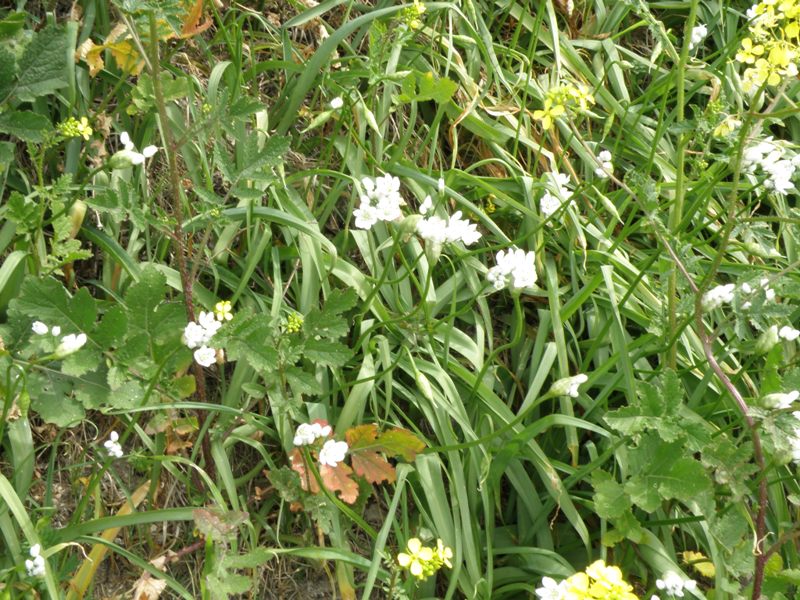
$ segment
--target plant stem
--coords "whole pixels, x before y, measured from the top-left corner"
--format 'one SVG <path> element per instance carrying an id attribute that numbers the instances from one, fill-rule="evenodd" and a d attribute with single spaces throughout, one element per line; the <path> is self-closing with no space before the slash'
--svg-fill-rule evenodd
<path id="1" fill-rule="evenodd" d="M 192 292 L 192 283 L 186 261 L 186 253 L 183 226 L 184 218 L 179 174 L 177 164 L 177 151 L 169 124 L 167 111 L 159 76 L 160 64 L 157 27 L 155 14 L 151 12 L 149 16 L 150 28 L 150 53 L 149 68 L 153 83 L 153 88 L 162 138 L 165 145 L 164 149 L 167 156 L 169 181 L 172 198 L 172 209 L 175 220 L 172 236 L 180 279 L 184 297 L 184 305 L 188 321 L 195 321 Z M 205 374 L 202 366 L 195 362 L 193 366 L 198 398 L 201 402 L 207 402 Z M 201 441 L 206 470 L 211 478 L 214 479 L 214 464 L 208 437 L 204 436 Z M 198 412 L 198 420 L 214 418 L 210 413 L 204 417 Z"/>

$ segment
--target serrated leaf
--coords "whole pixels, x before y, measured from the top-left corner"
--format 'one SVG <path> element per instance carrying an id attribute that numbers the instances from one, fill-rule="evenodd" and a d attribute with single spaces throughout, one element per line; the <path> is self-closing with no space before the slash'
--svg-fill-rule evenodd
<path id="1" fill-rule="evenodd" d="M 76 397 L 83 405 L 87 409 L 97 409 L 107 404 L 111 394 L 111 390 L 107 382 L 107 373 L 104 369 L 100 369 L 75 378 L 74 379 L 74 392 Z"/>
<path id="2" fill-rule="evenodd" d="M 66 375 L 78 377 L 95 370 L 101 364 L 102 358 L 101 354 L 96 349 L 86 346 L 64 358 L 61 365 L 61 372 Z"/>
<path id="3" fill-rule="evenodd" d="M 212 600 L 229 600 L 230 597 L 239 594 L 243 594 L 249 591 L 252 586 L 252 580 L 248 577 L 242 575 L 230 573 L 226 573 L 221 576 L 211 574 L 207 576 L 207 587 L 210 593 Z"/>
<path id="4" fill-rule="evenodd" d="M 215 336 L 225 347 L 229 360 L 244 360 L 257 371 L 263 374 L 273 372 L 279 360 L 278 352 L 271 342 L 272 336 L 272 329 L 267 316 L 260 315 L 238 315 L 225 326 L 225 331 Z"/>
<path id="5" fill-rule="evenodd" d="M 129 409 L 141 406 L 144 398 L 145 391 L 140 382 L 133 380 L 129 380 L 122 385 L 111 394 L 110 393 L 108 404 L 110 408 L 117 409 Z"/>
<path id="6" fill-rule="evenodd" d="M 329 491 L 338 493 L 338 497 L 344 502 L 352 505 L 358 499 L 359 488 L 356 481 L 352 479 L 353 470 L 343 462 L 339 462 L 336 467 L 332 467 L 325 465 L 320 465 L 319 470 L 322 482 Z"/>
<path id="7" fill-rule="evenodd" d="M 690 458 L 683 457 L 678 459 L 663 476 L 652 475 L 659 479 L 659 491 L 666 499 L 677 499 L 683 502 L 697 501 L 698 497 L 711 491 L 712 487 L 711 481 L 704 467 L 700 462 Z"/>
<path id="8" fill-rule="evenodd" d="M 18 65 L 18 77 L 15 94 L 21 101 L 32 101 L 37 97 L 51 93 L 67 85 L 68 61 L 68 39 L 64 27 L 52 25 L 46 27 L 34 35 L 32 40 L 25 49 Z"/>
<path id="9" fill-rule="evenodd" d="M 342 366 L 348 362 L 352 355 L 352 351 L 346 346 L 338 342 L 322 339 L 310 339 L 306 341 L 303 351 L 304 356 L 311 361 L 325 366 L 336 367 Z"/>
<path id="10" fill-rule="evenodd" d="M 89 294 L 87 290 L 83 287 L 72 299 L 64 288 L 57 280 L 51 278 L 41 279 L 30 277 L 24 281 L 19 297 L 13 301 L 15 309 L 24 314 L 42 321 L 50 326 L 57 325 L 61 327 L 64 334 L 68 333 L 87 332 L 93 329 L 96 316 L 96 302 Z"/>
<path id="11" fill-rule="evenodd" d="M 422 73 L 416 71 L 406 76 L 401 85 L 402 92 L 399 97 L 402 102 L 421 101 L 428 101 L 432 100 L 438 103 L 445 103 L 449 101 L 455 93 L 458 88 L 458 84 L 447 78 L 438 78 L 431 72 Z"/>
<path id="12" fill-rule="evenodd" d="M 300 395 L 317 395 L 322 393 L 322 389 L 313 374 L 307 372 L 296 366 L 291 366 L 285 370 L 286 379 L 294 393 Z"/>
<path id="13" fill-rule="evenodd" d="M 402 457 L 405 461 L 410 462 L 414 461 L 416 457 L 425 447 L 424 442 L 411 432 L 401 428 L 394 428 L 383 432 L 377 437 L 376 441 L 380 446 L 381 451 L 392 457 Z"/>
<path id="14" fill-rule="evenodd" d="M 43 142 L 46 134 L 48 130 L 52 129 L 52 125 L 48 119 L 43 115 L 29 111 L 10 111 L 0 114 L 0 132 L 8 134 L 26 142 L 39 143 Z"/>
<path id="15" fill-rule="evenodd" d="M 301 488 L 306 491 L 316 494 L 321 490 L 318 483 L 312 472 L 306 468 L 306 463 L 302 452 L 299 448 L 295 448 L 289 453 L 290 465 L 291 469 L 299 475 Z"/>
<path id="16" fill-rule="evenodd" d="M 284 155 L 288 152 L 290 145 L 290 138 L 287 136 L 272 136 L 265 141 L 262 148 L 247 156 L 245 160 L 245 166 L 238 175 L 237 179 L 253 178 L 255 174 L 263 169 L 277 166 L 283 162 Z M 256 143 L 256 136 L 252 136 L 253 143 Z"/>
<path id="17" fill-rule="evenodd" d="M 653 512 L 660 506 L 663 500 L 658 487 L 658 483 L 642 476 L 633 476 L 624 484 L 624 490 L 629 496 L 632 502 L 647 512 Z"/>

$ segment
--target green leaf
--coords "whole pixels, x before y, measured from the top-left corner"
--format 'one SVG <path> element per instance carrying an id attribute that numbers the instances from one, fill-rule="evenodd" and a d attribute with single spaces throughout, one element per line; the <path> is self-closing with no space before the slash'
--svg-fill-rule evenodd
<path id="1" fill-rule="evenodd" d="M 23 11 L 18 12 L 11 12 L 0 21 L 0 38 L 7 38 L 13 36 L 23 29 L 27 17 L 27 13 Z"/>
<path id="2" fill-rule="evenodd" d="M 301 368 L 296 366 L 292 366 L 286 369 L 285 374 L 287 380 L 293 392 L 297 395 L 317 395 L 322 393 L 322 389 L 313 374 L 306 372 Z"/>
<path id="3" fill-rule="evenodd" d="M 102 319 L 93 334 L 93 338 L 101 348 L 106 349 L 116 347 L 123 341 L 128 329 L 128 323 L 127 314 L 121 306 L 113 306 L 104 314 Z"/>
<path id="4" fill-rule="evenodd" d="M 421 101 L 428 101 L 432 100 L 438 103 L 445 103 L 449 101 L 455 93 L 458 88 L 457 84 L 451 80 L 446 78 L 436 78 L 432 72 L 423 73 L 416 71 L 407 76 L 403 81 L 401 86 L 402 92 L 398 97 L 402 102 Z"/>
<path id="5" fill-rule="evenodd" d="M 6 99 L 13 89 L 13 84 L 17 70 L 16 60 L 13 54 L 4 47 L 0 47 L 0 102 Z"/>
<path id="6" fill-rule="evenodd" d="M 68 62 L 68 40 L 66 31 L 63 27 L 51 25 L 38 32 L 27 46 L 18 64 L 18 70 L 19 76 L 14 94 L 22 101 L 32 101 L 37 97 L 51 93 L 67 85 Z"/>
<path id="7" fill-rule="evenodd" d="M 102 360 L 101 354 L 95 349 L 85 346 L 83 348 L 69 355 L 62 361 L 61 368 L 61 372 L 67 375 L 79 377 L 96 369 Z"/>
<path id="8" fill-rule="evenodd" d="M 230 360 L 244 360 L 256 370 L 263 374 L 274 371 L 279 360 L 278 352 L 272 343 L 272 328 L 268 318 L 263 315 L 245 315 L 237 314 L 231 322 L 219 333 L 213 338 L 223 344 Z"/>
<path id="9" fill-rule="evenodd" d="M 207 575 L 207 587 L 213 600 L 228 600 L 231 596 L 248 592 L 253 584 L 251 578 L 242 575 L 229 573 L 225 573 L 220 576 L 212 575 Z"/>
<path id="10" fill-rule="evenodd" d="M 303 356 L 311 361 L 325 366 L 336 367 L 344 366 L 352 356 L 352 351 L 346 346 L 338 342 L 321 339 L 311 339 L 306 342 L 303 352 Z"/>
<path id="11" fill-rule="evenodd" d="M 0 114 L 0 132 L 9 134 L 23 141 L 35 143 L 40 143 L 44 141 L 46 132 L 52 128 L 50 121 L 43 115 L 29 111 L 11 111 Z"/>
<path id="12" fill-rule="evenodd" d="M 667 499 L 677 499 L 685 503 L 698 499 L 698 497 L 711 491 L 712 486 L 711 481 L 704 467 L 699 461 L 684 457 L 678 459 L 666 473 L 660 478 L 659 491 Z"/>
<path id="13" fill-rule="evenodd" d="M 268 562 L 275 557 L 273 553 L 262 547 L 258 547 L 246 553 L 239 555 L 231 555 L 225 556 L 222 562 L 224 568 L 231 569 L 249 569 L 256 568 Z"/>
<path id="14" fill-rule="evenodd" d="M 592 473 L 592 484 L 595 490 L 594 497 L 594 505 L 597 515 L 605 519 L 614 519 L 622 516 L 625 511 L 630 509 L 631 505 L 631 501 L 622 485 L 615 480 L 611 475 L 601 470 L 597 470 Z"/>
<path id="15" fill-rule="evenodd" d="M 31 399 L 31 408 L 38 413 L 45 422 L 61 427 L 68 427 L 78 423 L 85 417 L 84 407 L 72 395 L 72 383 L 69 378 L 52 372 L 46 375 L 39 372 L 33 372 L 28 375 L 27 389 Z"/>
<path id="16" fill-rule="evenodd" d="M 334 339 L 347 334 L 350 329 L 349 321 L 338 315 L 352 308 L 357 303 L 357 294 L 352 290 L 334 290 L 326 300 L 322 309 L 313 308 L 304 318 L 303 332 L 307 338 L 324 337 Z"/>
<path id="17" fill-rule="evenodd" d="M 263 169 L 277 166 L 282 163 L 283 157 L 289 149 L 290 145 L 290 138 L 287 136 L 272 136 L 265 141 L 262 148 L 258 149 L 258 140 L 257 136 L 253 135 L 248 137 L 244 147 L 243 167 L 237 176 L 236 180 L 247 179 L 253 179 Z"/>
<path id="18" fill-rule="evenodd" d="M 31 276 L 23 283 L 20 296 L 11 303 L 15 309 L 24 314 L 44 322 L 50 326 L 57 325 L 61 327 L 63 334 L 81 332 L 88 332 L 93 329 L 96 316 L 96 302 L 91 296 L 86 288 L 82 288 L 71 298 L 65 288 L 56 280 L 51 278 L 41 279 Z"/>

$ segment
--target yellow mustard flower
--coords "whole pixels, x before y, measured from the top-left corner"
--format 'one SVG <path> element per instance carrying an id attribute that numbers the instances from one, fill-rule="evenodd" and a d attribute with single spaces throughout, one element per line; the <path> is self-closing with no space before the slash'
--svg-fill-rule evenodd
<path id="1" fill-rule="evenodd" d="M 225 300 L 216 303 L 214 311 L 216 317 L 218 321 L 229 321 L 233 318 L 231 301 Z"/>
<path id="2" fill-rule="evenodd" d="M 407 543 L 407 552 L 398 553 L 397 560 L 401 567 L 407 568 L 412 575 L 420 579 L 424 579 L 428 564 L 433 559 L 434 553 L 433 549 L 429 547 L 423 546 L 421 541 L 417 538 L 410 538 Z"/>

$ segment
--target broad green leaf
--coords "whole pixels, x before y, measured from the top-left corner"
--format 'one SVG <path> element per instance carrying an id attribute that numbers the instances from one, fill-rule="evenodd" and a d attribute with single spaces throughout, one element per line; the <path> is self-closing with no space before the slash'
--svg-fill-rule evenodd
<path id="1" fill-rule="evenodd" d="M 67 85 L 68 62 L 69 54 L 67 46 L 68 42 L 66 31 L 62 26 L 50 25 L 35 34 L 33 40 L 27 45 L 18 65 L 18 79 L 14 94 L 22 101 L 31 101 L 37 97 L 51 93 Z"/>
<path id="2" fill-rule="evenodd" d="M 350 359 L 352 355 L 352 351 L 346 346 L 338 342 L 322 339 L 311 339 L 306 341 L 303 353 L 305 357 L 313 362 L 326 366 L 335 367 L 340 367 L 347 363 Z"/>
<path id="3" fill-rule="evenodd" d="M 600 470 L 592 472 L 592 484 L 594 488 L 594 503 L 595 511 L 600 518 L 610 519 L 614 519 L 622 516 L 625 511 L 629 510 L 631 506 L 631 502 L 622 485 L 612 478 L 607 472 Z"/>
<path id="4" fill-rule="evenodd" d="M 50 122 L 44 115 L 25 110 L 15 110 L 0 114 L 0 132 L 9 134 L 23 141 L 35 143 L 40 143 L 44 141 L 46 133 L 53 128 Z"/>
<path id="5" fill-rule="evenodd" d="M 91 297 L 86 288 L 81 288 L 72 298 L 61 284 L 53 278 L 41 279 L 31 276 L 23 284 L 19 298 L 11 302 L 16 310 L 35 319 L 43 321 L 49 326 L 59 325 L 62 329 L 62 335 L 70 333 L 89 332 L 93 329 L 96 316 L 96 301 Z"/>
<path id="6" fill-rule="evenodd" d="M 72 383 L 70 379 L 64 376 L 50 372 L 46 374 L 34 371 L 28 375 L 27 389 L 31 399 L 31 408 L 38 413 L 45 422 L 61 427 L 68 427 L 78 423 L 84 418 L 85 412 L 81 403 L 72 396 Z"/>
<path id="7" fill-rule="evenodd" d="M 711 491 L 712 487 L 711 481 L 704 467 L 699 461 L 686 457 L 681 457 L 673 463 L 670 469 L 659 478 L 659 492 L 667 499 L 676 499 L 686 502 L 697 501 L 698 497 Z"/>
<path id="8" fill-rule="evenodd" d="M 290 366 L 285 371 L 285 376 L 293 392 L 299 395 L 316 395 L 322 393 L 322 389 L 313 374 L 305 371 L 301 368 L 296 366 Z"/>

